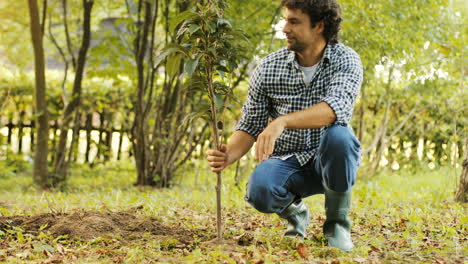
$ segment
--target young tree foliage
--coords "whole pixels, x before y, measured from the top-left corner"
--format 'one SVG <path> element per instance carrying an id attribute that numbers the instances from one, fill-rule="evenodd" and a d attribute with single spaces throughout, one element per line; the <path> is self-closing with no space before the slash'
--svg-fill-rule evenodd
<path id="1" fill-rule="evenodd" d="M 181 44 L 171 46 L 166 50 L 169 52 L 173 51 L 184 55 L 187 59 L 184 66 L 185 73 L 193 80 L 192 84 L 193 88 L 199 88 L 204 89 L 210 103 L 209 109 L 202 109 L 196 114 L 209 120 L 212 129 L 211 133 L 212 137 L 213 148 L 220 150 L 221 144 L 221 137 L 220 132 L 223 128 L 223 124 L 221 115 L 226 108 L 228 100 L 233 97 L 233 94 L 230 80 L 239 63 L 244 57 L 242 54 L 244 50 L 241 45 L 245 38 L 241 31 L 235 29 L 231 24 L 224 16 L 225 2 L 220 0 L 209 0 L 205 5 L 197 4 L 197 11 L 188 11 L 181 14 L 179 18 L 180 22 L 176 23 L 177 35 Z M 220 242 L 222 239 L 221 198 L 221 173 L 217 173 L 216 198 L 217 196 L 217 237 Z"/>

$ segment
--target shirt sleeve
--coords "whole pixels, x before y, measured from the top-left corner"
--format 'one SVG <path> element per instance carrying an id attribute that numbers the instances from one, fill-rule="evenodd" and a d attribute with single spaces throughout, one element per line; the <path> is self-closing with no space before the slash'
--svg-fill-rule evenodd
<path id="1" fill-rule="evenodd" d="M 332 108 L 336 115 L 336 120 L 334 124 L 339 124 L 346 125 L 350 122 L 354 108 L 354 104 L 359 94 L 363 79 L 363 69 L 361 61 L 359 57 L 356 53 L 351 53 L 343 56 L 339 61 L 334 76 L 333 76 L 329 86 L 326 90 L 325 97 L 322 99 Z"/>
<path id="2" fill-rule="evenodd" d="M 257 66 L 252 75 L 249 84 L 249 90 L 247 98 L 245 103 L 242 108 L 242 114 L 241 118 L 236 126 L 235 130 L 241 130 L 251 135 L 256 139 L 260 133 L 264 130 L 267 124 L 268 120 L 268 109 L 269 105 L 268 101 L 263 85 L 263 80 L 262 76 L 263 72 L 263 68 L 262 65 Z"/>

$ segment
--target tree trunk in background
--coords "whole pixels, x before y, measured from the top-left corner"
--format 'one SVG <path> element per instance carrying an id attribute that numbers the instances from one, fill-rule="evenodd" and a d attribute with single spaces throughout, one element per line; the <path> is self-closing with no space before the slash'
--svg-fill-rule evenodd
<path id="1" fill-rule="evenodd" d="M 106 124 L 106 133 L 105 144 L 104 161 L 105 162 L 109 161 L 112 156 L 112 136 L 113 132 L 112 123 L 112 117 L 113 119 L 112 111 L 105 116 Z"/>
<path id="2" fill-rule="evenodd" d="M 81 46 L 79 50 L 77 63 L 76 66 L 71 100 L 65 107 L 62 117 L 62 121 L 60 131 L 60 136 L 56 154 L 54 161 L 54 185 L 66 181 L 70 161 L 67 157 L 67 150 L 68 133 L 69 129 L 77 110 L 81 103 L 82 81 L 86 62 L 86 58 L 91 38 L 91 13 L 94 2 L 93 0 L 83 0 L 83 34 Z"/>
<path id="3" fill-rule="evenodd" d="M 91 139 L 92 121 L 92 113 L 88 113 L 86 116 L 85 126 L 86 134 L 86 144 L 85 159 L 85 163 L 89 163 L 90 159 L 89 154 L 90 156 Z"/>
<path id="4" fill-rule="evenodd" d="M 240 174 L 239 176 L 240 169 L 240 165 L 241 159 L 239 159 L 236 164 L 235 175 L 235 186 L 238 187 L 240 186 Z"/>
<path id="5" fill-rule="evenodd" d="M 379 170 L 380 163 L 384 155 L 385 150 L 387 146 L 387 136 L 388 124 L 390 112 L 390 108 L 392 104 L 392 97 L 391 92 L 392 78 L 394 67 L 389 68 L 389 75 L 386 87 L 386 106 L 383 119 L 382 124 L 379 130 L 380 132 L 380 137 L 377 142 L 378 142 L 377 148 L 375 153 L 376 155 L 373 160 L 371 170 L 371 174 L 375 173 Z"/>
<path id="6" fill-rule="evenodd" d="M 122 148 L 124 133 L 122 125 L 119 133 L 119 138 L 117 154 L 117 160 L 119 161 L 121 160 Z"/>
<path id="7" fill-rule="evenodd" d="M 79 136 L 81 124 L 81 112 L 78 110 L 75 115 L 74 125 L 73 130 L 72 137 L 68 159 L 70 161 L 76 161 L 77 157 L 79 141 Z"/>
<path id="8" fill-rule="evenodd" d="M 462 172 L 456 193 L 456 201 L 463 203 L 466 203 L 468 200 L 467 196 L 468 188 L 468 139 L 465 139 L 464 160 L 463 158 L 462 168 Z"/>
<path id="9" fill-rule="evenodd" d="M 19 115 L 18 130 L 18 154 L 22 154 L 23 143 L 24 129 L 24 121 L 25 111 L 23 110 L 21 110 Z"/>
<path id="10" fill-rule="evenodd" d="M 46 98 L 45 62 L 43 44 L 43 31 L 42 33 L 39 17 L 39 9 L 36 0 L 28 0 L 28 4 L 30 16 L 32 42 L 34 51 L 35 83 L 35 104 L 37 140 L 37 144 L 34 159 L 34 181 L 42 188 L 47 188 L 48 184 L 48 163 L 47 159 L 48 155 L 48 138 L 49 140 L 48 114 Z"/>
<path id="11" fill-rule="evenodd" d="M 105 118 L 106 112 L 104 109 L 102 113 L 98 113 L 99 115 L 99 124 L 100 122 L 99 129 L 99 133 L 97 147 L 97 152 L 92 164 L 94 164 L 100 160 L 102 160 L 104 150 L 103 149 L 103 138 L 105 126 Z"/>
<path id="12" fill-rule="evenodd" d="M 11 114 L 8 119 L 8 123 L 7 125 L 8 129 L 7 142 L 8 146 L 11 146 L 12 137 L 13 129 L 13 117 Z"/>
<path id="13" fill-rule="evenodd" d="M 57 138 L 58 124 L 56 120 L 55 120 L 50 121 L 52 122 L 53 133 L 51 142 L 51 146 L 56 146 Z M 52 151 L 50 154 L 50 160 L 53 160 L 55 155 L 54 154 Z"/>
<path id="14" fill-rule="evenodd" d="M 158 1 L 154 3 L 141 0 L 138 3 L 138 9 L 137 18 L 138 16 L 136 37 L 134 43 L 134 51 L 137 73 L 137 96 L 134 108 L 135 110 L 135 117 L 131 132 L 131 138 L 137 171 L 137 180 L 136 185 L 155 185 L 154 180 L 149 172 L 148 164 L 149 155 L 147 143 L 147 132 L 148 124 L 146 124 L 149 107 L 152 102 L 146 102 L 145 97 L 147 91 L 153 87 L 148 87 L 149 79 L 151 75 L 145 75 L 145 64 L 148 52 L 148 44 L 153 45 L 150 41 L 154 41 L 154 36 L 155 32 L 151 30 L 151 25 L 156 22 L 158 5 Z M 150 49 L 150 56 L 152 56 L 152 49 Z M 143 22 L 141 15 L 143 14 Z"/>
<path id="15" fill-rule="evenodd" d="M 361 102 L 359 110 L 359 124 L 357 133 L 357 137 L 360 142 L 362 142 L 363 139 L 365 122 L 364 120 L 365 102 L 366 99 L 365 94 L 365 86 L 362 87 L 361 96 Z"/>
<path id="16" fill-rule="evenodd" d="M 34 153 L 35 147 L 35 129 L 34 120 L 30 120 L 30 125 L 31 123 L 30 130 L 30 153 Z M 36 115 L 35 114 L 34 110 L 32 113 L 32 116 Z"/>

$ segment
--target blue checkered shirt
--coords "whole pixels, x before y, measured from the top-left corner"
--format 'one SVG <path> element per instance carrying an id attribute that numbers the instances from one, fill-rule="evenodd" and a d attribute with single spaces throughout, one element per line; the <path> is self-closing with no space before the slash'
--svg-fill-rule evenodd
<path id="1" fill-rule="evenodd" d="M 269 121 L 286 114 L 302 110 L 321 102 L 326 102 L 334 111 L 337 118 L 334 124 L 348 125 L 352 116 L 354 104 L 359 93 L 363 78 L 363 67 L 359 56 L 353 49 L 340 43 L 332 45 L 327 45 L 310 84 L 306 85 L 304 81 L 304 75 L 295 58 L 295 53 L 284 47 L 262 59 L 251 76 L 248 97 L 242 109 L 242 116 L 235 129 L 244 131 L 256 138 L 266 127 Z M 305 165 L 315 154 L 325 127 L 316 129 L 285 129 L 282 135 L 276 140 L 274 151 L 271 157 L 284 157 L 295 155 L 301 165 Z"/>

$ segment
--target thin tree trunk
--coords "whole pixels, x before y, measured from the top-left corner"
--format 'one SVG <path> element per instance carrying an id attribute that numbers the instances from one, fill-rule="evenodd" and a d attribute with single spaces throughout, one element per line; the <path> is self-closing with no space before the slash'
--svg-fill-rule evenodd
<path id="1" fill-rule="evenodd" d="M 57 150 L 57 154 L 54 160 L 54 175 L 55 173 L 57 183 L 65 181 L 68 173 L 68 169 L 70 161 L 66 159 L 68 131 L 74 114 L 79 107 L 81 103 L 82 82 L 86 61 L 87 52 L 90 44 L 91 36 L 91 13 L 94 2 L 93 0 L 83 0 L 83 34 L 81 46 L 78 54 L 78 58 L 76 66 L 75 78 L 74 80 L 71 101 L 66 106 L 63 114 L 59 142 Z M 73 50 L 70 50 L 71 54 L 73 54 Z"/>
<path id="2" fill-rule="evenodd" d="M 34 153 L 35 147 L 35 131 L 34 120 L 31 120 L 30 123 L 31 124 L 30 129 L 30 152 L 31 154 Z M 33 111 L 33 115 L 34 117 L 34 113 Z"/>
<path id="3" fill-rule="evenodd" d="M 365 88 L 363 85 L 361 95 L 361 102 L 359 110 L 359 123 L 357 137 L 360 142 L 362 142 L 364 133 L 364 128 L 365 124 L 364 115 L 365 103 L 366 97 Z"/>
<path id="4" fill-rule="evenodd" d="M 132 143 L 134 152 L 137 171 L 137 185 L 145 185 L 152 184 L 151 175 L 148 174 L 149 169 L 147 165 L 148 154 L 146 150 L 146 122 L 145 100 L 144 100 L 147 87 L 145 87 L 145 66 L 144 62 L 147 54 L 148 38 L 150 31 L 150 27 L 152 23 L 152 3 L 140 0 L 138 3 L 138 26 L 137 35 L 135 41 L 135 57 L 137 68 L 137 99 L 135 107 L 135 120 L 132 130 Z M 143 7 L 144 9 L 144 21 L 141 21 L 141 16 Z"/>
<path id="5" fill-rule="evenodd" d="M 117 160 L 119 161 L 121 160 L 122 150 L 122 146 L 123 142 L 124 134 L 123 128 L 122 127 L 119 133 L 119 138 L 117 154 Z"/>
<path id="6" fill-rule="evenodd" d="M 68 159 L 69 163 L 71 161 L 76 161 L 78 149 L 79 141 L 79 136 L 81 124 L 81 112 L 78 110 L 75 114 L 74 125 L 73 129 L 72 138 L 69 151 Z"/>
<path id="7" fill-rule="evenodd" d="M 455 198 L 457 202 L 466 203 L 468 200 L 467 194 L 468 190 L 468 139 L 465 138 L 465 143 L 464 158 L 462 166 L 462 172 L 460 176 L 460 180 L 457 189 Z"/>
<path id="8" fill-rule="evenodd" d="M 14 127 L 13 122 L 13 118 L 10 114 L 8 121 L 7 128 L 8 128 L 7 137 L 7 142 L 8 146 L 11 146 L 12 139 L 13 127 Z"/>
<path id="9" fill-rule="evenodd" d="M 217 110 L 214 102 L 215 96 L 215 92 L 212 77 L 212 67 L 208 66 L 207 73 L 207 78 L 208 88 L 210 100 L 211 118 L 212 132 L 213 143 L 216 150 L 220 150 L 221 146 L 219 140 L 218 121 Z M 222 219 L 221 212 L 222 208 L 221 197 L 221 189 L 222 185 L 221 172 L 217 172 L 217 183 L 215 188 L 216 190 L 217 212 L 217 236 L 218 242 L 222 242 Z M 207 65 L 211 65 L 213 64 L 209 61 L 207 61 Z"/>
<path id="10" fill-rule="evenodd" d="M 390 98 L 389 97 L 386 104 L 386 108 L 384 116 L 384 120 L 381 128 L 381 132 L 379 142 L 380 143 L 376 151 L 376 155 L 374 158 L 373 162 L 372 171 L 373 173 L 377 172 L 378 169 L 380 165 L 380 161 L 381 161 L 385 151 L 387 144 L 387 136 L 386 138 L 387 129 L 389 114 L 389 109 L 391 104 L 390 100 L 392 99 Z"/>
<path id="11" fill-rule="evenodd" d="M 52 120 L 52 128 L 53 134 L 52 136 L 51 145 L 53 149 L 56 149 L 56 147 L 57 139 L 56 141 L 57 135 L 57 126 L 58 128 L 57 122 L 56 120 Z M 50 152 L 50 160 L 53 160 L 54 158 L 54 153 L 52 152 Z"/>
<path id="12" fill-rule="evenodd" d="M 89 163 L 90 159 L 91 138 L 92 122 L 93 113 L 88 113 L 86 116 L 85 126 L 86 134 L 86 142 L 85 159 L 85 163 Z"/>
<path id="13" fill-rule="evenodd" d="M 23 110 L 21 110 L 19 115 L 18 130 L 18 154 L 22 154 L 23 143 L 24 129 L 24 121 L 25 111 Z"/>
<path id="14" fill-rule="evenodd" d="M 97 153 L 93 161 L 93 165 L 96 161 L 101 160 L 102 160 L 103 154 L 103 144 L 102 142 L 104 141 L 103 138 L 105 126 L 105 117 L 106 113 L 105 110 L 101 113 L 99 113 L 99 119 L 100 123 L 99 128 L 99 132 L 98 148 Z"/>
<path id="15" fill-rule="evenodd" d="M 374 158 L 371 172 L 373 173 L 377 172 L 378 168 L 379 168 L 380 162 L 384 154 L 385 150 L 387 146 L 387 137 L 386 135 L 387 133 L 389 116 L 390 112 L 390 108 L 392 103 L 391 88 L 392 82 L 392 78 L 394 69 L 392 66 L 389 70 L 389 75 L 385 89 L 386 89 L 386 96 L 387 98 L 385 111 L 381 128 L 380 138 L 377 142 L 381 143 L 377 146 L 376 155 Z"/>
<path id="16" fill-rule="evenodd" d="M 105 162 L 109 161 L 112 155 L 112 137 L 113 133 L 112 122 L 112 117 L 113 117 L 112 113 L 108 113 L 106 117 L 106 127 L 107 125 L 106 134 L 106 140 L 105 142 L 106 150 L 104 154 L 104 160 Z"/>
<path id="17" fill-rule="evenodd" d="M 39 20 L 39 9 L 36 0 L 28 0 L 28 4 L 30 16 L 31 32 L 32 42 L 34 51 L 35 83 L 35 104 L 37 140 L 37 145 L 34 160 L 34 181 L 43 188 L 47 188 L 48 184 L 48 173 L 47 166 L 49 129 L 48 124 L 48 114 L 46 96 L 45 62 L 43 44 L 43 34 Z"/>
<path id="18" fill-rule="evenodd" d="M 236 164 L 235 177 L 235 186 L 238 187 L 239 187 L 240 183 L 240 165 L 241 159 L 239 159 Z"/>

